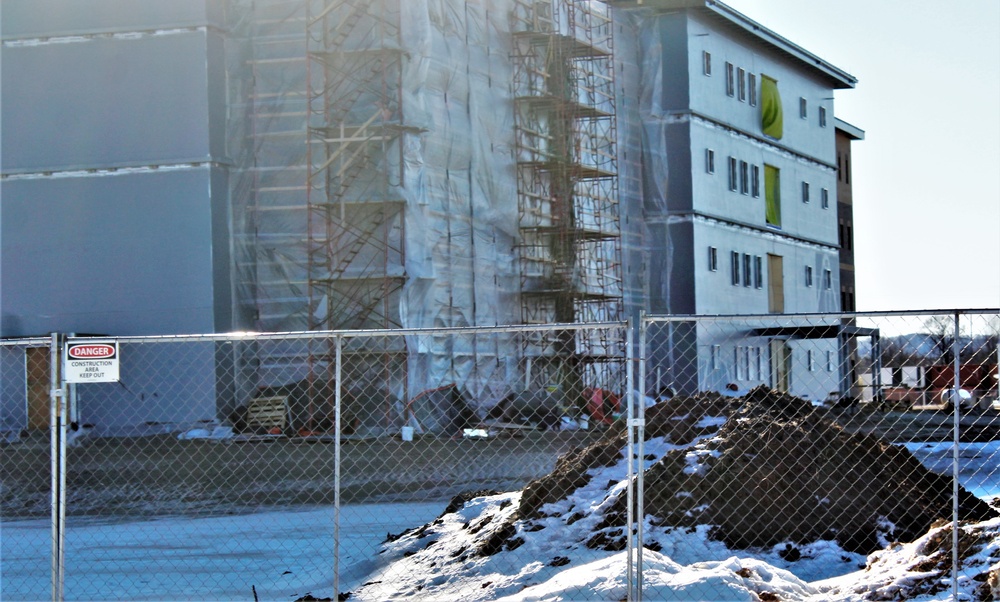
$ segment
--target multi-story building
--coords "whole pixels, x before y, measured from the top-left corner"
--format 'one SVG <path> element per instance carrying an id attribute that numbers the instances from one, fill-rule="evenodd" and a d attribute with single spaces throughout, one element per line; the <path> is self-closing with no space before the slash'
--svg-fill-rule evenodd
<path id="1" fill-rule="evenodd" d="M 630 14 L 642 62 L 638 111 L 643 121 L 644 218 L 649 252 L 647 305 L 650 312 L 675 315 L 786 314 L 840 311 L 841 276 L 838 231 L 838 167 L 833 102 L 834 90 L 852 88 L 857 81 L 846 72 L 718 2 L 661 2 L 645 3 Z M 740 344 L 732 343 L 737 326 L 705 325 L 696 336 L 679 336 L 684 340 L 697 339 L 697 352 L 668 338 L 652 343 L 664 355 L 653 362 L 692 366 L 690 374 L 667 374 L 665 384 L 683 390 L 721 389 L 729 384 L 741 389 L 764 383 L 815 399 L 840 388 L 841 370 L 836 339 L 818 339 L 823 333 L 790 322 L 778 329 L 743 324 Z"/>
<path id="2" fill-rule="evenodd" d="M 841 309 L 833 90 L 853 87 L 855 78 L 724 5 L 710 0 L 600 3 L 587 0 L 401 0 L 298 2 L 283 0 L 95 0 L 84 8 L 69 0 L 9 0 L 2 23 L 3 131 L 0 337 L 66 332 L 128 335 L 484 325 L 621 319 L 641 312 L 680 314 L 798 313 Z M 461 382 L 479 402 L 490 403 L 514 383 L 598 385 L 612 373 L 601 364 L 621 355 L 625 341 L 581 341 L 556 330 L 551 336 L 406 348 L 403 343 L 377 352 L 396 395 L 404 398 L 435 383 Z M 217 388 L 217 400 L 192 400 L 191 417 L 213 406 L 224 412 L 256 385 L 295 381 L 324 368 L 326 353 L 283 347 L 252 366 L 207 347 L 177 363 L 192 383 L 246 374 L 249 384 Z M 701 340 L 709 355 L 692 386 L 701 389 L 786 381 L 784 365 L 812 343 L 772 332 L 757 348 L 722 349 L 725 341 Z M 152 404 L 163 377 L 151 373 L 103 401 L 87 420 L 115 420 L 124 404 Z M 363 354 L 346 359 L 355 374 L 369 374 Z M 737 357 L 759 358 L 757 369 L 741 369 Z"/>

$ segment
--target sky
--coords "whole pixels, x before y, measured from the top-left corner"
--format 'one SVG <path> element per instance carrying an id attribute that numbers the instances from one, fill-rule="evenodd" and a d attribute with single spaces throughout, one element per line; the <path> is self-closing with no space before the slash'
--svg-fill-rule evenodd
<path id="1" fill-rule="evenodd" d="M 1000 308 L 1000 0 L 958 0 L 951 2 L 920 0 L 724 0 L 729 6 L 859 79 L 856 89 L 835 92 L 835 115 L 866 132 L 866 138 L 853 146 L 853 180 L 857 309 L 866 310 Z"/>

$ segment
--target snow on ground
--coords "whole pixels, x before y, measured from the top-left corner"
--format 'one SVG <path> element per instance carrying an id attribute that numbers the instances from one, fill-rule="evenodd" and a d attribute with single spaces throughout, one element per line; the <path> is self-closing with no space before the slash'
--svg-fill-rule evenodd
<path id="1" fill-rule="evenodd" d="M 445 503 L 345 506 L 342 510 L 341 547 L 343 555 L 340 590 L 353 592 L 352 600 L 414 599 L 419 600 L 623 600 L 627 592 L 626 553 L 587 548 L 601 510 L 625 492 L 624 459 L 616 466 L 592 470 L 590 483 L 565 499 L 546 506 L 544 516 L 517 527 L 520 546 L 486 555 L 472 554 L 472 546 L 492 529 L 502 529 L 518 505 L 520 492 L 477 498 L 435 521 Z M 252 600 L 252 585 L 262 600 L 293 600 L 308 593 L 320 598 L 332 596 L 333 508 L 218 517 L 174 518 L 129 522 L 70 519 L 67 535 L 67 600 Z M 793 560 L 782 545 L 750 552 L 731 550 L 707 537 L 707 527 L 663 529 L 645 522 L 647 548 L 643 551 L 645 599 L 853 601 L 867 599 L 948 600 L 952 585 L 934 569 L 950 561 L 950 529 L 936 529 L 913 543 L 894 543 L 867 558 L 842 551 L 835 543 L 822 541 L 796 548 L 799 558 Z M 0 523 L 0 600 L 34 600 L 49 597 L 49 522 L 34 520 Z M 963 599 L 1000 599 L 1000 583 L 989 593 L 988 573 L 1000 573 L 1000 518 L 963 528 L 964 558 L 960 584 Z M 985 500 L 1000 495 L 1000 442 L 960 445 L 962 484 Z M 913 444 L 905 446 L 932 470 L 949 473 L 953 456 L 950 444 Z M 698 471 L 707 438 L 688 444 L 688 467 Z M 647 458 L 678 448 L 660 438 L 645 442 Z M 407 531 L 376 553 L 387 532 L 398 533 Z"/>

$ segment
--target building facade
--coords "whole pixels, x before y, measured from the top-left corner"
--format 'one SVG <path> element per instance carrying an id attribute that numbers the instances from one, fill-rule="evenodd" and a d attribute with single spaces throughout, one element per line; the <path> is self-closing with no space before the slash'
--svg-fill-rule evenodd
<path id="1" fill-rule="evenodd" d="M 839 310 L 841 281 L 833 90 L 854 87 L 854 78 L 717 1 L 621 2 L 497 0 L 288 2 L 283 0 L 97 0 L 84 6 L 66 0 L 4 2 L 2 70 L 3 166 L 0 175 L 0 337 L 64 332 L 127 335 L 488 325 L 622 319 L 643 312 L 662 314 L 778 314 Z M 488 405 L 508 392 L 512 383 L 606 386 L 614 374 L 601 365 L 623 353 L 624 340 L 580 342 L 557 332 L 548 338 L 475 341 L 376 350 L 393 394 L 402 399 L 442 382 L 461 382 L 477 401 Z M 729 348 L 722 334 L 705 332 L 696 347 L 698 373 L 673 387 L 702 389 L 784 382 L 791 391 L 814 397 L 826 385 L 798 390 L 785 365 L 825 353 L 825 343 L 801 337 L 763 336 L 756 347 Z M 264 360 L 251 366 L 219 350 L 184 363 L 189 379 L 209 382 L 236 374 L 248 382 L 217 389 L 217 400 L 192 400 L 192 415 L 226 412 L 257 386 L 293 383 L 327 369 L 325 356 L 305 347 L 259 351 Z M 154 400 L 162 382 L 131 383 L 130 396 Z M 366 379 L 374 369 L 362 352 L 347 359 L 351 371 Z M 124 396 L 101 407 L 136 402 Z M 93 410 L 109 421 L 120 412 Z"/>

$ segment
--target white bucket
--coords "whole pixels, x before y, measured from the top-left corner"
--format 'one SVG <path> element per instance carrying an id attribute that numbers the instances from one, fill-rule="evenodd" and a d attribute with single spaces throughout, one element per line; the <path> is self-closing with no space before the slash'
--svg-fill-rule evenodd
<path id="1" fill-rule="evenodd" d="M 414 428 L 410 426 L 402 426 L 401 429 L 401 437 L 402 441 L 409 442 L 413 441 L 414 432 Z"/>

